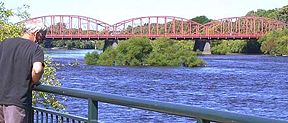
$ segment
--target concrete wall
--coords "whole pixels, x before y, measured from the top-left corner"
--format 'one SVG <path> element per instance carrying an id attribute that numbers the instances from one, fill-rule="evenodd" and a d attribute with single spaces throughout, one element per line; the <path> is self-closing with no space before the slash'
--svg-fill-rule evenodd
<path id="1" fill-rule="evenodd" d="M 211 54 L 211 40 L 205 39 L 196 39 L 195 42 L 194 49 L 192 50 L 197 51 L 201 51 L 203 55 L 204 54 Z"/>
<path id="2" fill-rule="evenodd" d="M 108 47 L 113 46 L 111 47 L 116 47 L 118 44 L 118 40 L 112 39 L 108 39 L 104 41 L 104 46 L 103 51 L 105 51 Z"/>

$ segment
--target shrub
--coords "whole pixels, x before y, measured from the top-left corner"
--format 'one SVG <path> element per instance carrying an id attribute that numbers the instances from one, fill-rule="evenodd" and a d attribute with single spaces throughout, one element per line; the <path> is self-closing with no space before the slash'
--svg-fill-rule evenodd
<path id="1" fill-rule="evenodd" d="M 211 52 L 214 54 L 223 54 L 240 53 L 247 53 L 247 41 L 241 40 L 223 40 L 222 42 L 217 45 L 215 45 L 215 46 L 211 48 Z"/>
<path id="2" fill-rule="evenodd" d="M 153 42 L 153 50 L 148 59 L 147 60 L 147 64 L 154 66 L 180 66 L 191 67 L 200 66 L 204 64 L 204 61 L 196 57 L 196 53 L 192 51 L 193 49 L 193 43 L 188 41 L 174 41 L 170 39 L 162 38 L 160 38 Z"/>
<path id="3" fill-rule="evenodd" d="M 94 52 L 90 53 L 90 52 L 86 54 L 84 58 L 84 63 L 90 65 L 97 65 L 97 61 L 99 58 L 99 54 L 96 52 Z"/>
<path id="4" fill-rule="evenodd" d="M 264 54 L 277 55 L 288 55 L 288 29 L 285 29 L 281 30 L 277 30 L 266 34 L 266 35 L 259 39 L 259 41 L 261 44 L 261 50 Z"/>
<path id="5" fill-rule="evenodd" d="M 113 47 L 109 47 L 99 56 L 99 60 L 97 62 L 98 65 L 102 65 L 109 66 L 116 65 L 115 62 L 115 58 L 116 60 L 117 53 L 116 49 L 113 48 Z"/>
<path id="6" fill-rule="evenodd" d="M 151 41 L 147 38 L 132 38 L 125 41 L 119 43 L 118 47 L 114 48 L 110 47 L 103 52 L 99 57 L 94 57 L 94 63 L 98 65 L 116 65 L 139 66 L 149 65 L 154 66 L 179 66 L 192 67 L 204 65 L 204 61 L 196 57 L 196 53 L 193 50 L 194 42 L 190 41 L 176 41 L 171 39 L 163 38 L 158 39 L 154 41 Z M 91 54 L 87 54 L 85 57 L 85 62 L 86 60 L 93 61 L 87 58 L 90 56 L 89 58 L 92 58 Z"/>
<path id="7" fill-rule="evenodd" d="M 117 53 L 116 59 L 116 63 L 119 65 L 138 66 L 143 65 L 145 64 L 145 60 L 148 56 L 152 50 L 152 47 L 149 39 L 147 38 L 132 38 L 125 41 L 121 42 L 120 42 L 119 46 L 116 48 L 118 55 Z"/>

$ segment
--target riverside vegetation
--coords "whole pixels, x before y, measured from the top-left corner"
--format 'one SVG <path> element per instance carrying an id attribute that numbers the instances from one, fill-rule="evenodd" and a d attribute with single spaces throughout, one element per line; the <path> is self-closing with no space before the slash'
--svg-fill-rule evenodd
<path id="1" fill-rule="evenodd" d="M 253 41 L 229 40 L 231 41 L 224 40 L 214 44 L 212 44 L 212 53 L 215 54 L 220 54 L 241 53 L 261 53 L 271 55 L 281 56 L 288 55 L 288 29 L 286 28 L 282 30 L 278 30 L 270 32 L 265 35 L 258 40 Z M 256 11 L 251 11 L 246 14 L 246 16 L 254 16 L 265 17 L 277 20 L 284 22 L 288 25 L 288 5 L 279 8 L 268 10 L 259 9 Z"/>
<path id="2" fill-rule="evenodd" d="M 132 66 L 176 66 L 193 67 L 200 66 L 204 65 L 204 61 L 198 58 L 196 52 L 193 52 L 193 43 L 195 42 L 189 41 L 180 41 L 164 38 L 160 38 L 153 41 L 147 38 L 134 37 L 124 41 L 121 41 L 118 46 L 114 48 L 110 47 L 101 54 L 97 54 L 96 52 L 86 54 L 84 62 L 90 65 L 109 65 Z"/>

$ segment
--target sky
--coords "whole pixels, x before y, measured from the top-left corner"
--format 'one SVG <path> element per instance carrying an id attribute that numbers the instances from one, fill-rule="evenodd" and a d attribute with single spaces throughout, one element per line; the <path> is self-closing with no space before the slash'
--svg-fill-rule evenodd
<path id="1" fill-rule="evenodd" d="M 288 0 L 0 0 L 4 2 L 6 8 L 14 9 L 25 4 L 30 6 L 28 11 L 31 15 L 32 18 L 41 16 L 50 15 L 78 15 L 85 16 L 93 18 L 112 24 L 128 19 L 137 17 L 152 16 L 173 16 L 182 17 L 188 19 L 198 16 L 204 15 L 211 19 L 219 19 L 231 17 L 236 17 L 245 16 L 246 13 L 252 10 L 263 9 L 267 10 L 268 9 L 280 8 L 288 4 Z"/>

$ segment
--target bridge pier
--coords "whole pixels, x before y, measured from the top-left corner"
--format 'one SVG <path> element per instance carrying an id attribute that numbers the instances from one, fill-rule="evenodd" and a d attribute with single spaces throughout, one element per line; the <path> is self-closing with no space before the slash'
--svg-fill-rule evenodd
<path id="1" fill-rule="evenodd" d="M 202 51 L 202 54 L 207 55 L 211 54 L 211 40 L 207 39 L 197 39 L 195 40 L 194 49 L 192 50 L 197 51 Z"/>
<path id="2" fill-rule="evenodd" d="M 246 53 L 255 54 L 260 54 L 261 53 L 261 49 L 259 48 L 261 48 L 261 44 L 256 40 L 258 39 L 249 39 L 251 40 L 247 40 L 247 42 Z"/>
<path id="3" fill-rule="evenodd" d="M 108 39 L 104 41 L 104 45 L 103 52 L 109 47 L 112 46 L 112 47 L 116 47 L 118 44 L 118 40 L 114 39 Z"/>

